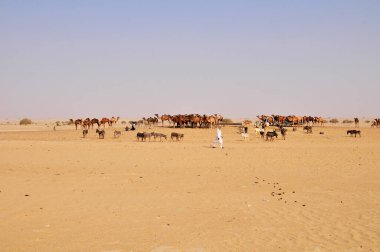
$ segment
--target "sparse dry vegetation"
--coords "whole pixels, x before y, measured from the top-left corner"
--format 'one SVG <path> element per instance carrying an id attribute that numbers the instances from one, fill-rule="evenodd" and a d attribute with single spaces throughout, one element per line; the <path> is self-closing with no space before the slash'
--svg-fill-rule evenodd
<path id="1" fill-rule="evenodd" d="M 31 120 L 27 118 L 23 118 L 20 122 L 20 125 L 28 125 L 32 124 L 32 121 Z"/>
<path id="2" fill-rule="evenodd" d="M 226 118 L 221 121 L 224 123 L 228 123 L 226 124 L 233 123 L 234 123 L 232 119 Z"/>
<path id="3" fill-rule="evenodd" d="M 355 122 L 352 120 L 345 119 L 345 121 L 344 119 L 342 123 L 345 124 L 349 124 Z"/>
<path id="4" fill-rule="evenodd" d="M 339 120 L 336 118 L 334 118 L 329 121 L 329 122 L 334 124 L 339 123 Z"/>

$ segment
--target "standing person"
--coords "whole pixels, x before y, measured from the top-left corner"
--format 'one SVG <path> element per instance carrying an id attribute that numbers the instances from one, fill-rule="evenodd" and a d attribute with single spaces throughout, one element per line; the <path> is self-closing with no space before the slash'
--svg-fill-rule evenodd
<path id="1" fill-rule="evenodd" d="M 217 128 L 217 133 L 216 138 L 213 143 L 212 147 L 215 148 L 216 148 L 216 144 L 219 143 L 221 149 L 222 147 L 223 149 L 223 138 L 221 130 L 221 128 L 219 125 Z"/>
<path id="2" fill-rule="evenodd" d="M 248 131 L 248 126 L 244 126 L 242 135 L 244 139 L 244 141 L 248 139 L 249 136 Z"/>

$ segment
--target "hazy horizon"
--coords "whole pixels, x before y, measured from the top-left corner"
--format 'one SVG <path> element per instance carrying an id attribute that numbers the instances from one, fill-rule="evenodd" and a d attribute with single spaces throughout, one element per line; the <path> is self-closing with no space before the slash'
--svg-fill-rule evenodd
<path id="1" fill-rule="evenodd" d="M 252 118 L 259 114 L 288 114 L 333 117 L 379 117 L 380 67 L 380 2 L 370 1 L 294 1 L 286 3 L 278 1 L 187 1 L 0 1 L 0 118 L 63 118 L 116 116 L 134 118 L 164 114 L 192 113 L 211 114 L 217 113 L 232 118 Z"/>

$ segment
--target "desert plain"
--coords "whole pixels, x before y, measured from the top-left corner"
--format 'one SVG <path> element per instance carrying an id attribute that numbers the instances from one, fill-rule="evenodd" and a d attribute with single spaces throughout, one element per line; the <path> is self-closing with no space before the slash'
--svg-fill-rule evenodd
<path id="1" fill-rule="evenodd" d="M 380 251 L 380 129 L 361 126 L 362 137 L 351 137 L 346 135 L 346 129 L 355 129 L 352 125 L 346 127 L 338 126 L 313 127 L 313 134 L 305 134 L 300 127 L 296 132 L 289 130 L 286 141 L 279 138 L 270 143 L 256 136 L 251 127 L 249 141 L 244 141 L 235 126 L 222 127 L 225 149 L 209 148 L 215 136 L 215 129 L 177 129 L 157 127 L 153 129 L 141 129 L 137 131 L 153 131 L 168 134 L 173 131 L 185 134 L 182 142 L 163 141 L 137 142 L 136 131 L 123 132 L 120 138 L 113 138 L 112 131 L 123 128 L 121 124 L 106 129 L 106 139 L 98 139 L 93 128 L 85 139 L 80 131 L 71 126 L 57 127 L 56 132 L 42 124 L 38 126 L 0 125 L 0 251 L 91 251 L 108 252 L 131 251 L 170 252 L 241 251 Z"/>

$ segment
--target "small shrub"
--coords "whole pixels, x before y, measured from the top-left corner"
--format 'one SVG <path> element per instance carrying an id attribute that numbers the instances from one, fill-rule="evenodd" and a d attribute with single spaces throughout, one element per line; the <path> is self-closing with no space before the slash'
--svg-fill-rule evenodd
<path id="1" fill-rule="evenodd" d="M 56 126 L 61 126 L 61 122 L 59 121 L 57 121 L 55 122 Z"/>
<path id="2" fill-rule="evenodd" d="M 344 122 L 341 123 L 348 124 L 355 122 L 352 120 L 346 120 L 348 119 L 342 121 Z"/>
<path id="3" fill-rule="evenodd" d="M 340 121 L 336 118 L 331 119 L 329 122 L 335 124 L 339 122 Z"/>
<path id="4" fill-rule="evenodd" d="M 20 121 L 20 125 L 28 125 L 32 124 L 32 121 L 29 119 L 27 118 L 25 118 Z"/>
<path id="5" fill-rule="evenodd" d="M 228 123 L 226 124 L 232 123 L 234 122 L 230 119 L 226 118 L 221 121 L 224 123 Z"/>
<path id="6" fill-rule="evenodd" d="M 123 125 L 127 123 L 126 121 L 122 121 L 121 124 L 123 124 Z"/>
<path id="7" fill-rule="evenodd" d="M 366 120 L 365 123 L 370 123 L 371 121 L 370 120 Z"/>

